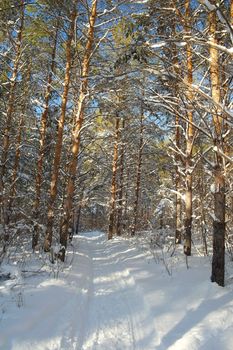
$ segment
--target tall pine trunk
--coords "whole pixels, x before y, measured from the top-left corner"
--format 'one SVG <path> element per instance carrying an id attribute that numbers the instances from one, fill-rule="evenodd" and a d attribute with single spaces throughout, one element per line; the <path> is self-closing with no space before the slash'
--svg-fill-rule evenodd
<path id="1" fill-rule="evenodd" d="M 48 75 L 47 84 L 45 95 L 44 110 L 41 116 L 40 140 L 40 144 L 37 165 L 37 170 L 35 188 L 36 186 L 36 193 L 34 205 L 34 211 L 33 215 L 34 219 L 34 224 L 32 242 L 32 249 L 34 250 L 38 243 L 39 235 L 39 228 L 37 223 L 40 205 L 41 193 L 42 179 L 43 167 L 45 152 L 46 135 L 48 115 L 49 109 L 49 103 L 51 99 L 52 88 L 51 86 L 53 78 L 53 75 L 55 71 L 55 61 L 57 45 L 58 35 L 58 28 L 59 24 L 57 23 L 51 57 L 51 64 L 50 71 Z"/>
<path id="2" fill-rule="evenodd" d="M 110 207 L 109 220 L 108 235 L 108 239 L 112 239 L 115 229 L 115 218 L 116 204 L 117 184 L 116 178 L 117 176 L 117 165 L 118 161 L 119 145 L 119 128 L 120 120 L 117 115 L 115 125 L 115 135 L 114 150 L 113 154 L 112 173 L 111 192 Z"/>
<path id="3" fill-rule="evenodd" d="M 141 112 L 140 121 L 140 136 L 138 153 L 137 166 L 136 180 L 135 189 L 135 197 L 133 209 L 133 222 L 131 226 L 131 236 L 134 236 L 137 228 L 138 216 L 139 197 L 140 193 L 141 181 L 141 176 L 142 160 L 142 156 L 144 137 L 143 132 L 144 128 L 143 121 L 143 112 Z"/>
<path id="4" fill-rule="evenodd" d="M 93 50 L 95 23 L 97 15 L 97 0 L 93 0 L 89 20 L 89 27 L 87 35 L 87 40 L 85 52 L 82 64 L 81 81 L 80 91 L 78 101 L 77 111 L 72 141 L 72 154 L 70 163 L 69 168 L 69 175 L 67 187 L 66 192 L 66 198 L 64 206 L 64 211 L 61 229 L 60 232 L 60 242 L 61 246 L 60 257 L 63 262 L 65 257 L 65 252 L 67 245 L 67 240 L 68 234 L 69 224 L 72 208 L 75 183 L 77 168 L 78 157 L 80 148 L 81 135 L 81 130 L 83 126 L 84 119 L 84 115 L 86 103 L 86 99 L 88 94 L 88 78 L 91 58 Z"/>
<path id="5" fill-rule="evenodd" d="M 212 113 L 215 132 L 214 142 L 215 150 L 214 182 L 214 209 L 213 232 L 213 249 L 212 268 L 211 281 L 215 282 L 221 286 L 224 286 L 225 258 L 225 186 L 224 163 L 223 157 L 219 154 L 218 150 L 224 151 L 224 145 L 222 136 L 223 128 L 223 121 L 218 107 L 214 106 Z M 209 51 L 210 55 L 210 70 L 211 90 L 213 101 L 218 104 L 221 102 L 220 76 L 219 67 L 219 54 L 217 49 L 210 45 Z M 216 36 L 217 32 L 217 27 L 216 10 L 209 12 L 209 33 L 210 37 L 209 40 L 214 44 L 218 43 Z"/>
<path id="6" fill-rule="evenodd" d="M 192 181 L 193 183 L 192 174 L 192 161 L 193 139 L 193 124 L 192 126 L 193 118 L 192 104 L 193 96 L 192 91 L 188 90 L 187 94 L 188 102 L 188 109 L 187 114 L 188 120 L 186 130 L 186 148 L 185 171 L 185 183 L 186 187 L 185 194 L 185 210 L 184 231 L 185 229 L 184 238 L 184 252 L 187 256 L 191 256 L 191 245 L 192 223 Z M 192 59 L 193 55 L 191 43 L 190 41 L 191 37 L 191 33 L 190 29 L 191 23 L 190 0 L 185 0 L 185 30 L 187 38 L 186 50 L 187 68 L 187 72 L 186 79 L 190 86 L 193 82 L 193 66 Z"/>
<path id="7" fill-rule="evenodd" d="M 17 180 L 19 169 L 20 159 L 21 155 L 22 139 L 23 131 L 25 123 L 25 116 L 29 98 L 29 91 L 31 72 L 31 62 L 30 62 L 26 73 L 25 80 L 24 100 L 23 102 L 20 120 L 19 122 L 18 131 L 16 139 L 15 155 L 14 160 L 13 172 L 11 178 L 11 182 L 8 200 L 7 201 L 7 207 L 8 207 L 6 215 L 6 220 L 5 224 L 7 225 L 10 223 L 12 211 L 12 207 L 14 199 L 16 195 L 16 190 Z"/>
<path id="8" fill-rule="evenodd" d="M 10 83 L 8 99 L 7 103 L 6 118 L 5 126 L 3 134 L 3 142 L 1 159 L 0 178 L 0 221 L 4 226 L 5 216 L 5 204 L 4 195 L 5 183 L 4 179 L 6 171 L 7 166 L 7 162 L 10 145 L 10 135 L 12 126 L 12 122 L 14 110 L 15 98 L 15 94 L 17 79 L 19 72 L 20 61 L 22 52 L 22 46 L 23 34 L 24 26 L 25 12 L 24 0 L 21 0 L 20 5 L 20 12 L 21 10 L 20 19 L 20 24 L 15 41 L 15 56 L 13 64 L 12 74 L 10 78 Z"/>
<path id="9" fill-rule="evenodd" d="M 179 165 L 180 157 L 176 153 L 175 158 L 176 163 L 175 168 L 175 184 L 176 192 L 175 213 L 175 223 L 176 227 L 175 234 L 175 243 L 180 245 L 181 241 L 182 221 L 181 219 L 182 215 L 182 205 L 180 192 L 181 190 L 181 176 L 179 170 Z M 175 124 L 176 128 L 175 133 L 175 143 L 177 148 L 179 149 L 180 147 L 180 132 L 179 117 L 177 114 Z"/>
<path id="10" fill-rule="evenodd" d="M 49 251 L 51 246 L 52 240 L 52 236 L 54 220 L 54 210 L 55 202 L 57 195 L 57 191 L 59 172 L 61 156 L 63 139 L 63 133 L 65 121 L 68 96 L 69 89 L 70 85 L 71 69 L 71 65 L 72 57 L 71 52 L 72 42 L 74 35 L 75 29 L 75 25 L 77 13 L 75 4 L 70 17 L 70 26 L 67 40 L 66 45 L 66 65 L 65 74 L 63 95 L 62 96 L 61 113 L 58 124 L 57 139 L 55 147 L 55 152 L 51 179 L 49 199 L 48 212 L 48 218 L 46 233 L 44 243 L 44 250 Z"/>
<path id="11" fill-rule="evenodd" d="M 125 119 L 122 120 L 121 137 L 121 141 L 119 165 L 119 185 L 118 202 L 117 217 L 116 228 L 116 232 L 118 236 L 121 236 L 122 232 L 122 226 L 123 206 L 123 197 L 124 177 L 124 157 L 125 147 L 123 141 L 123 136 L 122 134 L 124 130 L 125 126 Z"/>
<path id="12" fill-rule="evenodd" d="M 180 244 L 182 239 L 182 211 L 181 188 L 181 176 L 179 168 L 179 165 L 183 160 L 179 153 L 178 153 L 180 149 L 181 145 L 180 138 L 180 133 L 181 127 L 180 122 L 179 113 L 176 113 L 175 118 L 175 144 L 176 148 L 175 159 L 175 188 L 176 192 L 175 201 L 175 244 Z M 180 73 L 180 66 L 178 56 L 177 46 L 174 43 L 172 46 L 172 61 L 175 73 L 178 77 Z M 174 95 L 179 101 L 179 87 L 177 83 L 174 86 Z M 172 34 L 174 37 L 177 35 L 176 30 L 176 22 L 171 23 L 172 30 Z M 177 13 L 177 16 L 179 16 L 178 8 L 174 8 Z M 177 105 L 177 109 L 179 108 Z"/>

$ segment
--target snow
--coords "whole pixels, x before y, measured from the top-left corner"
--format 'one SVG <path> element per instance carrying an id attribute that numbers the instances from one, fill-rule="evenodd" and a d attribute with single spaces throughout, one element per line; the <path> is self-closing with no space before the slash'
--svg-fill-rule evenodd
<path id="1" fill-rule="evenodd" d="M 211 1 L 205 0 L 201 0 L 200 2 L 204 4 L 210 11 L 212 11 L 217 7 L 209 2 Z"/>
<path id="2" fill-rule="evenodd" d="M 140 4 L 148 3 L 149 0 L 136 0 L 135 3 Z"/>
<path id="3" fill-rule="evenodd" d="M 164 252 L 158 251 L 151 254 L 147 243 L 143 244 L 136 238 L 132 240 L 117 238 L 107 242 L 104 232 L 85 232 L 78 236 L 74 236 L 73 244 L 68 253 L 66 269 L 55 265 L 54 269 L 58 268 L 58 279 L 45 274 L 28 277 L 22 277 L 15 266 L 8 268 L 4 266 L 4 272 L 13 272 L 15 279 L 1 282 L 0 297 L 1 312 L 0 317 L 0 349 L 9 350 L 116 350 L 198 350 L 231 350 L 233 342 L 233 309 L 232 288 L 230 283 L 224 289 L 209 281 L 210 269 L 210 258 L 195 255 L 189 258 L 189 269 L 187 269 L 185 259 L 178 248 L 173 256 L 166 254 L 166 269 L 164 261 Z M 19 292 L 9 287 L 9 283 L 16 285 L 18 281 L 22 285 L 20 301 L 18 304 Z"/>
<path id="4" fill-rule="evenodd" d="M 153 48 L 158 48 L 166 46 L 168 44 L 164 41 L 162 41 L 152 44 L 150 44 L 150 47 Z"/>

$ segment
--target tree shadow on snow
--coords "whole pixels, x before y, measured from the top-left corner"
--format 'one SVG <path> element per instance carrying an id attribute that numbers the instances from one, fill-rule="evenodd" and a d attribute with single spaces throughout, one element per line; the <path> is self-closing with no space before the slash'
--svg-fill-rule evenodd
<path id="1" fill-rule="evenodd" d="M 182 319 L 163 337 L 161 341 L 161 347 L 157 349 L 167 349 L 176 342 L 181 339 L 196 326 L 203 321 L 204 318 L 211 314 L 211 313 L 223 308 L 223 306 L 232 301 L 232 296 L 230 292 L 219 297 L 215 299 L 205 300 L 195 309 L 187 309 L 187 311 Z M 205 333 L 203 335 L 207 340 L 215 331 L 209 333 L 206 325 L 203 329 Z"/>

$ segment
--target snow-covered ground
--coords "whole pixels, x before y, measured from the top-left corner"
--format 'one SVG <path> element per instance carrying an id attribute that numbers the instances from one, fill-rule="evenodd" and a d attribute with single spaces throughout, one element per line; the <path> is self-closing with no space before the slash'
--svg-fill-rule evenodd
<path id="1" fill-rule="evenodd" d="M 41 273 L 22 276 L 15 267 L 15 279 L 0 281 L 0 350 L 114 350 L 194 350 L 198 349 L 209 350 L 229 350 L 233 348 L 233 301 L 231 284 L 223 288 L 209 282 L 210 268 L 210 258 L 194 256 L 189 259 L 189 270 L 183 256 L 178 254 L 164 260 L 164 255 L 159 253 L 153 257 L 148 250 L 137 244 L 136 240 L 130 241 L 120 237 L 107 242 L 104 232 L 89 232 L 74 237 L 73 246 L 68 255 L 69 266 L 58 273 L 57 278 Z M 25 265 L 24 270 L 30 270 L 30 266 Z"/>

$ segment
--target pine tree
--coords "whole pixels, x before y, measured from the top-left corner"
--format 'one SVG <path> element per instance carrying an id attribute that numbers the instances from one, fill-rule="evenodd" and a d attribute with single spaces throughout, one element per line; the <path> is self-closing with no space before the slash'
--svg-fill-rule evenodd
<path id="1" fill-rule="evenodd" d="M 49 251 L 51 246 L 52 240 L 53 231 L 54 213 L 54 207 L 57 194 L 57 188 L 58 184 L 60 163 L 61 157 L 63 138 L 63 133 L 65 121 L 67 104 L 68 100 L 68 94 L 70 86 L 71 71 L 72 55 L 71 48 L 75 30 L 75 24 L 77 13 L 76 4 L 74 3 L 73 7 L 70 14 L 70 24 L 69 31 L 66 44 L 66 65 L 64 81 L 64 88 L 62 97 L 61 112 L 58 124 L 57 138 L 53 163 L 53 167 L 51 180 L 49 201 L 48 214 L 48 220 L 46 233 L 44 243 L 44 250 Z"/>

